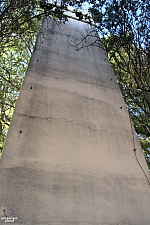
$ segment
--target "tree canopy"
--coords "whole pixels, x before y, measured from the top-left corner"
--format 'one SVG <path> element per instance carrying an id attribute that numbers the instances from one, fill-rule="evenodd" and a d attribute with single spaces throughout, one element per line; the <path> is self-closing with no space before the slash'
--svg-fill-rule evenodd
<path id="1" fill-rule="evenodd" d="M 27 67 L 33 48 L 36 36 L 40 26 L 41 19 L 44 14 L 41 9 L 38 5 L 38 1 L 30 1 L 24 0 L 18 1 L 12 0 L 0 1 L 0 56 L 0 102 L 1 100 L 0 109 L 0 151 L 2 152 L 3 147 L 9 126 L 15 106 L 16 101 L 18 97 L 20 88 L 26 71 Z"/>
<path id="2" fill-rule="evenodd" d="M 84 43 L 89 34 L 96 37 L 97 42 L 102 42 L 114 71 L 119 84 L 127 107 L 133 122 L 137 134 L 139 139 L 148 164 L 150 167 L 150 6 L 148 0 L 132 0 L 128 1 L 122 0 L 103 0 L 99 1 L 91 0 L 64 0 L 59 3 L 55 2 L 51 3 L 45 0 L 41 1 L 35 0 L 6 0 L 0 2 L 0 46 L 1 50 L 0 57 L 0 81 L 1 89 L 0 93 L 1 97 L 0 116 L 0 145 L 1 151 L 5 139 L 15 104 L 29 60 L 40 25 L 43 16 L 50 16 L 54 19 L 58 19 L 63 22 L 67 22 L 67 16 L 65 12 L 68 6 L 72 6 L 75 14 L 77 18 L 91 24 L 91 29 L 87 37 L 82 38 Z M 82 11 L 86 6 L 88 9 L 86 13 Z M 80 48 L 77 43 L 76 47 Z"/>

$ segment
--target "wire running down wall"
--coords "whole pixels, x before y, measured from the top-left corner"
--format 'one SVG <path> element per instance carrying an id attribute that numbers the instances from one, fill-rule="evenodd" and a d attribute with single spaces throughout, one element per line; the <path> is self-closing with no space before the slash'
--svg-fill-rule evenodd
<path id="1" fill-rule="evenodd" d="M 33 225 L 130 225 L 150 225 L 150 199 L 149 172 L 142 151 L 137 139 L 119 88 L 101 43 L 96 43 L 94 37 L 89 37 L 86 41 L 88 48 L 78 44 L 89 30 L 88 24 L 71 19 L 65 24 L 59 24 L 48 17 L 44 21 L 30 62 L 13 117 L 0 164 L 0 196 L 1 224 L 5 224 L 5 220 L 8 216 L 12 216 L 16 224 Z M 137 158 L 140 163 L 140 168 Z"/>

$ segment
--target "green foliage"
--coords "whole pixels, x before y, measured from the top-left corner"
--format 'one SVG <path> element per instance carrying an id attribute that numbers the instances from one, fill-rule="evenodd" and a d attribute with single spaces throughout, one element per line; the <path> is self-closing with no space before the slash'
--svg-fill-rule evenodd
<path id="1" fill-rule="evenodd" d="M 64 22 L 67 21 L 67 17 L 64 13 L 67 9 L 67 5 L 62 2 L 60 3 L 62 4 L 57 4 L 57 2 L 52 3 L 48 3 L 48 1 L 43 0 L 45 1 L 40 1 L 40 7 L 44 10 L 44 14 L 47 16 L 52 16 L 53 19 L 59 19 L 59 20 Z"/>
<path id="2" fill-rule="evenodd" d="M 90 11 L 92 15 L 92 17 L 95 23 L 98 24 L 96 23 L 100 24 L 102 21 L 102 14 L 99 10 L 95 8 L 91 8 Z"/>
<path id="3" fill-rule="evenodd" d="M 4 40 L 2 44 L 3 44 L 3 51 L 1 52 L 0 59 L 0 84 L 1 88 L 0 95 L 1 102 L 0 109 L 0 123 L 1 127 L 0 134 L 0 149 L 2 152 L 3 145 L 7 132 L 11 119 L 15 106 L 16 101 L 18 97 L 20 88 L 22 83 L 32 50 L 31 42 L 34 42 L 35 38 L 35 35 L 31 34 L 25 39 L 22 39 L 22 37 L 17 35 L 13 35 L 15 36 L 9 38 L 9 42 L 4 43 Z M 30 44 L 30 49 L 26 46 Z"/>
<path id="4" fill-rule="evenodd" d="M 0 4 L 1 13 L 0 18 L 1 27 L 0 28 L 0 50 L 1 48 L 0 57 L 0 97 L 1 101 L 0 108 L 0 155 L 1 155 L 4 143 L 8 130 L 15 106 L 26 70 L 28 65 L 31 54 L 33 50 L 36 37 L 38 31 L 40 26 L 40 18 L 42 18 L 43 13 L 37 5 L 38 1 L 27 1 L 1 1 Z"/>
<path id="5" fill-rule="evenodd" d="M 113 35 L 111 35 L 107 38 L 103 39 L 103 42 L 113 69 L 114 71 L 125 101 L 132 120 L 142 148 L 145 155 L 146 160 L 149 167 L 150 165 L 150 116 L 150 76 L 149 55 L 149 49 L 142 49 L 138 47 L 134 41 L 131 41 L 131 37 L 128 41 L 128 35 L 126 40 L 124 36 L 123 38 Z"/>
<path id="6" fill-rule="evenodd" d="M 150 79 L 149 52 L 149 48 L 145 49 L 139 48 L 134 40 L 127 33 L 126 37 L 120 37 L 115 35 L 111 35 L 108 37 L 102 40 L 106 50 L 113 69 L 114 71 L 125 101 L 132 120 L 138 137 L 142 148 L 149 167 L 150 165 L 150 106 Z"/>

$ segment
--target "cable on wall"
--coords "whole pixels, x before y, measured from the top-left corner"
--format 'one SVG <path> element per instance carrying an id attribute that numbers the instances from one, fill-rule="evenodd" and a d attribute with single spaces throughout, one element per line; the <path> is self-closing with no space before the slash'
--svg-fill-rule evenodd
<path id="1" fill-rule="evenodd" d="M 131 128 L 133 140 L 133 144 L 134 148 L 133 149 L 135 156 L 136 159 L 138 164 L 143 172 L 145 176 L 149 186 L 150 186 L 150 182 L 148 177 L 141 164 L 140 163 L 136 153 L 137 148 L 136 150 L 136 146 L 135 143 L 134 132 L 133 125 L 131 120 L 130 113 L 129 116 Z"/>

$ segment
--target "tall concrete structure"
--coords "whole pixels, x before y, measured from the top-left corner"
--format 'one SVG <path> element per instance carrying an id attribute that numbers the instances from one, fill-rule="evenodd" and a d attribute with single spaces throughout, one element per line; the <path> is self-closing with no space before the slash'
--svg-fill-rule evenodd
<path id="1" fill-rule="evenodd" d="M 51 19 L 44 20 L 26 75 L 8 134 L 3 155 L 0 164 L 0 194 L 1 224 L 5 223 L 6 217 L 12 215 L 16 224 L 33 225 L 150 225 L 150 187 L 148 182 L 149 174 L 147 166 L 133 128 L 125 105 L 113 73 L 103 49 L 92 46 L 75 51 L 72 44 L 80 41 L 87 28 L 85 23 L 70 19 L 66 24 L 58 25 Z M 88 45 L 93 39 L 89 38 Z"/>

